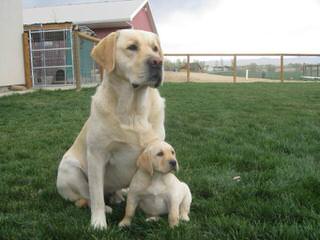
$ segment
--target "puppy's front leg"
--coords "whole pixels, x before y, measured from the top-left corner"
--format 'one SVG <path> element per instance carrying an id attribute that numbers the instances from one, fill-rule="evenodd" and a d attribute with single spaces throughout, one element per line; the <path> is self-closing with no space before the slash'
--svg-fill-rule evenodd
<path id="1" fill-rule="evenodd" d="M 105 163 L 105 159 L 101 156 L 105 156 L 103 154 L 99 154 L 97 150 L 94 154 L 89 148 L 87 153 L 88 167 L 88 177 L 90 197 L 91 207 L 91 226 L 97 229 L 103 229 L 107 228 L 105 213 L 104 190 L 104 179 Z"/>
<path id="2" fill-rule="evenodd" d="M 178 225 L 179 221 L 179 204 L 175 201 L 171 199 L 171 201 L 169 209 L 168 219 L 170 227 L 172 228 Z"/>
<path id="3" fill-rule="evenodd" d="M 132 194 L 129 191 L 127 198 L 126 208 L 125 212 L 125 216 L 122 220 L 118 225 L 119 227 L 123 227 L 130 226 L 132 219 L 135 213 L 135 211 L 139 201 L 136 195 Z"/>

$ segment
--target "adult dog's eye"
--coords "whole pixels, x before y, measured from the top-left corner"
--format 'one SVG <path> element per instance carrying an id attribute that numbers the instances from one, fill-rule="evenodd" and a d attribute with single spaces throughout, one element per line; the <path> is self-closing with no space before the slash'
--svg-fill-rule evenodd
<path id="1" fill-rule="evenodd" d="M 127 49 L 133 51 L 137 51 L 138 50 L 138 46 L 136 44 L 132 44 L 128 46 Z"/>
<path id="2" fill-rule="evenodd" d="M 158 50 L 159 50 L 157 46 L 154 46 L 153 49 L 154 52 L 158 52 Z"/>
<path id="3" fill-rule="evenodd" d="M 158 154 L 156 155 L 160 157 L 164 155 L 163 151 L 161 151 L 157 153 Z"/>

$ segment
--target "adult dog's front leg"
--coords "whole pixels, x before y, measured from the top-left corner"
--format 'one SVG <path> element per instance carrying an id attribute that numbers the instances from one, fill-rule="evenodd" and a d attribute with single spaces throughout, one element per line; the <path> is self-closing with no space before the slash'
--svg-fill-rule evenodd
<path id="1" fill-rule="evenodd" d="M 97 229 L 103 229 L 107 228 L 105 213 L 104 190 L 104 178 L 105 166 L 106 162 L 104 157 L 103 159 L 103 154 L 99 154 L 98 150 L 94 153 L 89 148 L 87 153 L 88 167 L 88 177 L 90 197 L 91 207 L 91 226 Z"/>

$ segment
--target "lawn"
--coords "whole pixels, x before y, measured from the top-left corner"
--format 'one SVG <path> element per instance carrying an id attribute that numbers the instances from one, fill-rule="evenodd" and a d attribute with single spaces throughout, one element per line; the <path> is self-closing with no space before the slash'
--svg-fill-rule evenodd
<path id="1" fill-rule="evenodd" d="M 181 168 L 178 177 L 189 185 L 193 198 L 189 223 L 184 223 L 172 231 L 165 216 L 157 223 L 145 223 L 143 213 L 138 212 L 131 228 L 122 230 L 116 226 L 124 214 L 124 204 L 115 206 L 113 215 L 107 215 L 108 231 L 94 231 L 89 226 L 91 212 L 87 209 L 79 209 L 59 196 L 55 187 L 55 182 L 58 164 L 63 154 L 72 143 L 89 114 L 90 98 L 94 93 L 95 89 L 84 89 L 79 92 L 73 90 L 65 91 L 40 91 L 22 96 L 18 95 L 0 98 L 0 239 L 195 239 L 320 239 L 320 85 L 315 83 L 305 84 L 191 84 L 166 84 L 159 90 L 166 99 L 166 125 L 167 141 L 175 147 Z M 233 176 L 241 176 L 241 181 L 234 181 Z"/>
<path id="2" fill-rule="evenodd" d="M 262 78 L 266 80 L 270 79 L 271 80 L 280 80 L 280 72 L 276 72 L 264 71 L 264 78 L 262 71 L 258 71 L 252 72 L 254 71 L 249 71 L 249 73 L 248 77 L 251 78 Z M 303 80 L 302 77 L 303 73 L 302 71 L 290 72 L 286 72 L 284 68 L 284 80 L 289 80 L 287 81 L 294 80 Z M 227 76 L 233 76 L 233 72 L 231 71 L 228 72 L 215 73 L 211 73 L 213 74 Z M 246 71 L 244 70 L 237 70 L 237 76 L 240 77 L 245 77 L 246 75 Z"/>

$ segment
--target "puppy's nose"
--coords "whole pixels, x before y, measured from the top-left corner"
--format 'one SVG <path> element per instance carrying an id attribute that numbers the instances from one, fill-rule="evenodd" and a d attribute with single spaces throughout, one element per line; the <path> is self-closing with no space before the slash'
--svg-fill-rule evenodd
<path id="1" fill-rule="evenodd" d="M 148 59 L 147 62 L 149 66 L 154 67 L 161 67 L 163 62 L 161 58 L 157 57 L 152 57 Z"/>
<path id="2" fill-rule="evenodd" d="M 170 160 L 169 163 L 172 167 L 176 167 L 177 163 L 176 160 Z"/>

